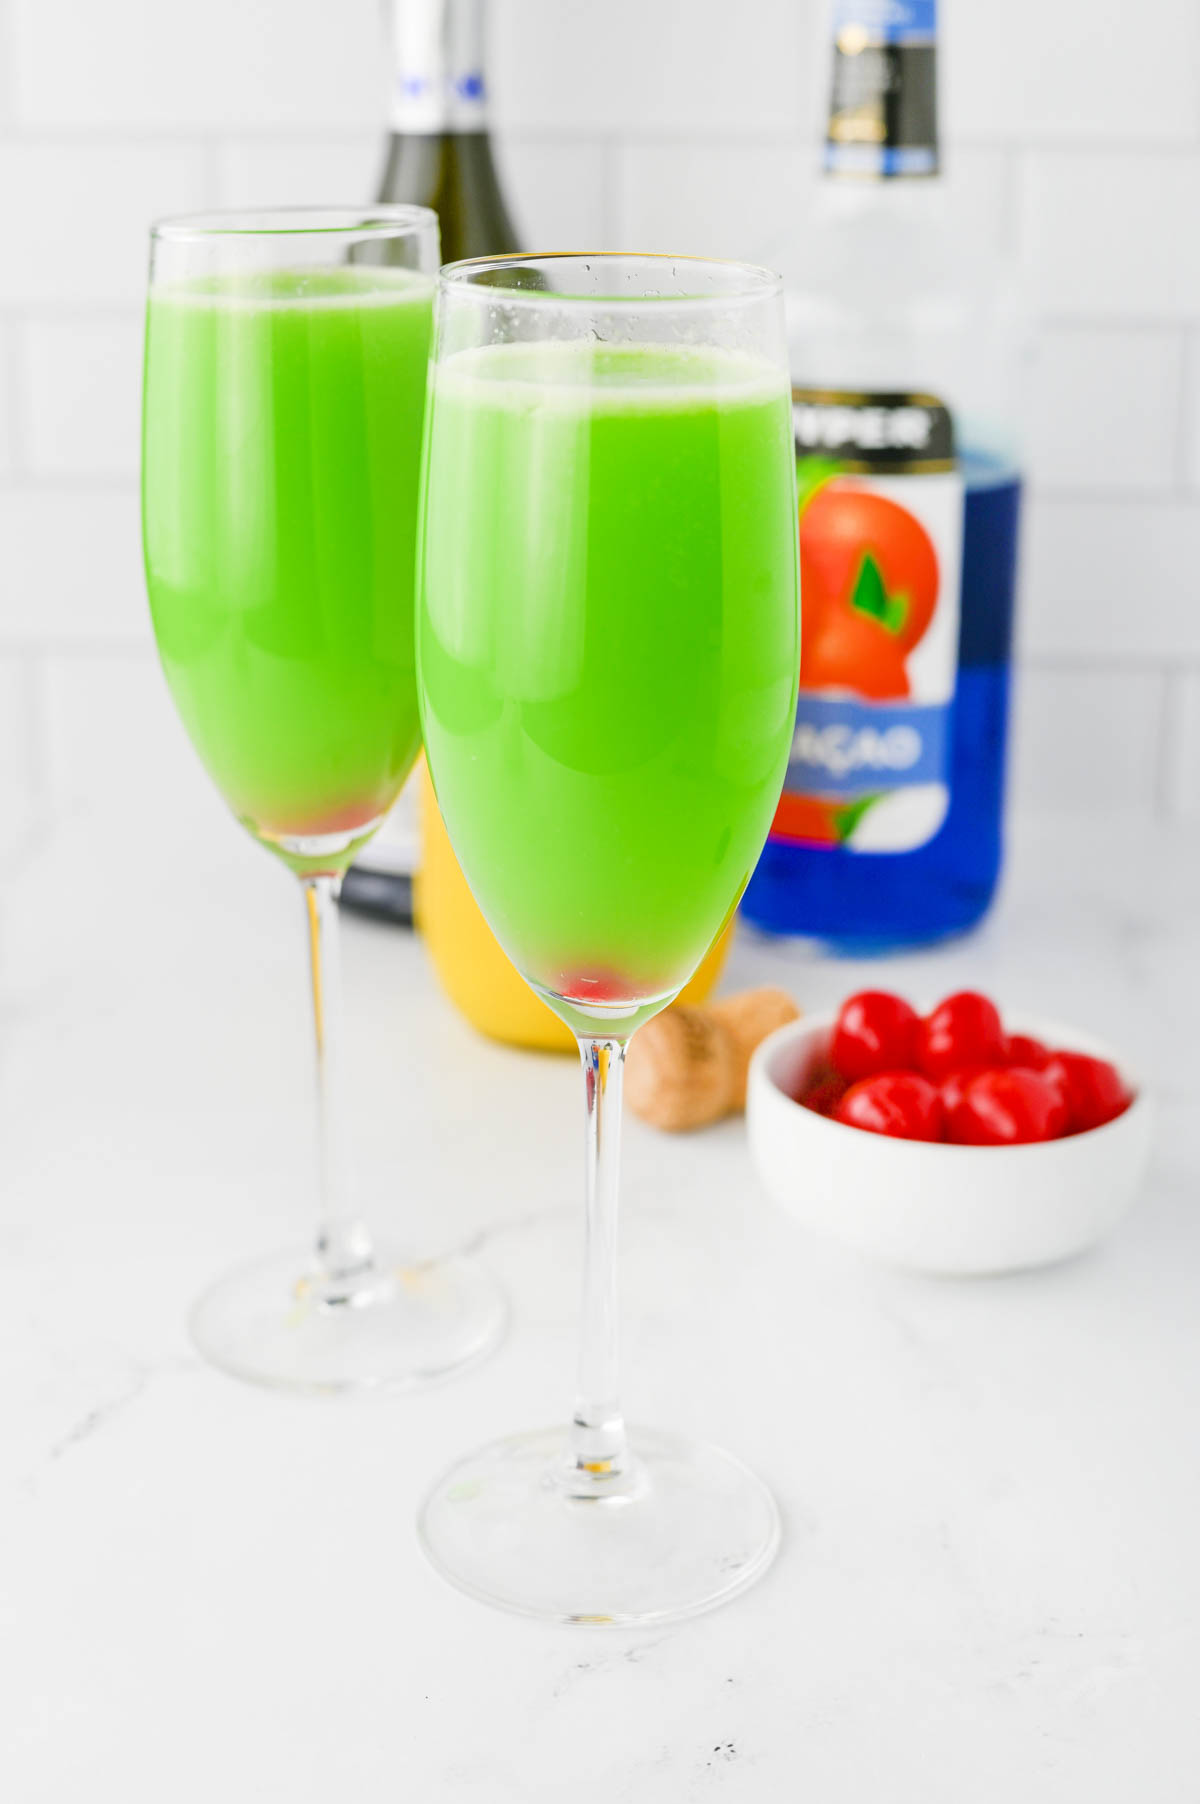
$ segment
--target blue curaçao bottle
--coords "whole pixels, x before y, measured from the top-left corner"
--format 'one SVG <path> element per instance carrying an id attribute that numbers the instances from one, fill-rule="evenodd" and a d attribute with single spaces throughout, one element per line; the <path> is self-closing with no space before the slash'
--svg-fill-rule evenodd
<path id="1" fill-rule="evenodd" d="M 1012 422 L 1022 341 L 1013 287 L 982 220 L 968 218 L 941 176 L 936 109 L 936 0 L 834 0 L 833 78 L 821 193 L 816 215 L 793 240 L 788 298 L 801 540 L 802 662 L 795 740 L 773 831 L 743 901 L 743 914 L 759 928 L 854 954 L 926 943 L 971 929 L 989 908 L 1000 873 L 1009 674 L 1021 481 Z"/>

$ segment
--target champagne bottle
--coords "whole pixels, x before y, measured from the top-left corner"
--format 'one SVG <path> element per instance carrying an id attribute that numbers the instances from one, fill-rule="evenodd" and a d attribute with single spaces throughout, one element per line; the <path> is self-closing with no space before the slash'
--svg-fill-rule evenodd
<path id="1" fill-rule="evenodd" d="M 377 197 L 380 201 L 416 203 L 432 207 L 439 215 L 443 261 L 516 251 L 519 247 L 496 171 L 488 129 L 484 30 L 485 0 L 388 0 L 395 67 L 390 132 Z"/>
<path id="2" fill-rule="evenodd" d="M 442 261 L 516 251 L 519 247 L 494 162 L 488 128 L 484 29 L 486 0 L 385 0 L 394 59 L 389 136 L 376 197 L 380 202 L 421 204 L 439 215 Z M 409 782 L 384 825 L 343 880 L 342 900 L 348 905 L 404 925 L 412 922 L 412 879 L 417 863 L 416 778 Z"/>

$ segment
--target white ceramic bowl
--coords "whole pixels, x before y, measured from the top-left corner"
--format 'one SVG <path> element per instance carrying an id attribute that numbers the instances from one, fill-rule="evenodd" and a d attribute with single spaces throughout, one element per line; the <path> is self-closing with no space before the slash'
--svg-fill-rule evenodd
<path id="1" fill-rule="evenodd" d="M 895 1265 L 937 1275 L 981 1275 L 1034 1267 L 1070 1257 L 1108 1233 L 1132 1206 L 1146 1171 L 1150 1148 L 1151 1106 L 1139 1083 L 1107 1045 L 1056 1024 L 1037 1020 L 1014 1021 L 1012 1031 L 1031 1034 L 1050 1046 L 1086 1052 L 1116 1063 L 1135 1099 L 1123 1115 L 1102 1127 L 1061 1140 L 1008 1147 L 974 1147 L 900 1140 L 853 1128 L 816 1114 L 793 1099 L 809 1072 L 827 1056 L 835 1017 L 828 1015 L 787 1024 L 763 1040 L 751 1062 L 747 1099 L 748 1132 L 753 1159 L 770 1195 L 810 1229 Z"/>

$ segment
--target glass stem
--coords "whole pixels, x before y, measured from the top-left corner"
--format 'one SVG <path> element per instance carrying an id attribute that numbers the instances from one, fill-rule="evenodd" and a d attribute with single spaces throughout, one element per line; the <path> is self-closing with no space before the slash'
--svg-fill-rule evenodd
<path id="1" fill-rule="evenodd" d="M 582 1492 L 590 1494 L 629 1468 L 626 1432 L 618 1401 L 617 1225 L 622 1086 L 626 1046 L 624 1039 L 578 1037 L 586 1084 L 587 1132 L 586 1218 L 581 1335 L 577 1396 L 571 1429 L 570 1450 L 573 1479 Z"/>
<path id="2" fill-rule="evenodd" d="M 337 896 L 341 878 L 326 873 L 302 878 L 308 926 L 316 1054 L 318 1189 L 318 1223 L 315 1252 L 318 1278 L 329 1302 L 348 1301 L 355 1283 L 373 1264 L 370 1236 L 354 1208 L 342 1092 L 342 997 Z"/>

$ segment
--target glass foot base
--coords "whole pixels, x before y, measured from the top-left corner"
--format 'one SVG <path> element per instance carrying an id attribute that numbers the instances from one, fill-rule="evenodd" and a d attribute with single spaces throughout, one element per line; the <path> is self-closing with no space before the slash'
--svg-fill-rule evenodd
<path id="1" fill-rule="evenodd" d="M 340 1285 L 335 1298 L 314 1279 L 311 1258 L 299 1251 L 273 1256 L 239 1268 L 218 1282 L 194 1305 L 189 1324 L 193 1341 L 207 1361 L 238 1378 L 281 1389 L 326 1393 L 373 1387 L 417 1388 L 451 1375 L 483 1358 L 498 1342 L 507 1317 L 504 1297 L 486 1270 L 469 1259 L 457 1256 L 427 1263 L 407 1264 L 384 1248 L 362 1274 Z"/>
<path id="2" fill-rule="evenodd" d="M 612 1492 L 604 1487 L 585 1497 L 574 1495 L 562 1430 L 515 1436 L 492 1444 L 445 1472 L 423 1504 L 419 1528 L 422 1544 L 434 1567 L 457 1588 L 483 1601 L 523 1615 L 568 1623 L 628 1625 L 661 1623 L 698 1614 L 729 1600 L 753 1584 L 767 1569 L 778 1548 L 780 1529 L 777 1507 L 767 1488 L 738 1460 L 714 1447 L 664 1432 L 630 1429 L 633 1466 Z"/>

